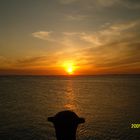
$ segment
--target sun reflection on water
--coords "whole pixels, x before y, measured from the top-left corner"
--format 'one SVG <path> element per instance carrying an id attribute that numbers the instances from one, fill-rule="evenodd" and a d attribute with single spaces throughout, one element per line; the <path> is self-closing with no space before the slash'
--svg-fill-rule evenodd
<path id="1" fill-rule="evenodd" d="M 69 110 L 76 111 L 77 110 L 76 99 L 76 97 L 74 91 L 73 84 L 72 80 L 68 80 L 66 86 L 65 100 L 66 102 L 64 106 L 66 110 L 67 109 Z"/>

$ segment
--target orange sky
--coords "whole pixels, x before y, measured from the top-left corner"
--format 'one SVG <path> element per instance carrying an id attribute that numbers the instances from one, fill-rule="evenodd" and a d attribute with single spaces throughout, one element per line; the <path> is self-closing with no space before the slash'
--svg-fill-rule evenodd
<path id="1" fill-rule="evenodd" d="M 120 0 L 116 1 L 112 0 L 97 0 L 93 1 L 89 0 L 57 0 L 45 0 L 25 2 L 25 1 L 14 0 L 12 1 L 3 1 L 0 8 L 2 12 L 0 14 L 0 26 L 1 30 L 0 35 L 0 75 L 10 74 L 17 75 L 64 75 L 68 74 L 79 75 L 113 74 L 133 74 L 140 73 L 140 40 L 139 42 L 140 34 L 139 35 L 140 28 L 140 22 L 139 18 L 140 2 L 134 2 L 130 0 L 124 1 Z"/>

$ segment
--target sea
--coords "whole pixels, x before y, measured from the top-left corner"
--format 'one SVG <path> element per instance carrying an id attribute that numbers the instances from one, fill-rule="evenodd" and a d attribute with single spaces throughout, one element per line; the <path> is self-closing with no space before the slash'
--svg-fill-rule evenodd
<path id="1" fill-rule="evenodd" d="M 0 140 L 56 140 L 54 127 L 52 123 L 48 121 L 47 117 L 53 116 L 57 113 L 61 111 L 67 110 L 71 110 L 75 112 L 79 117 L 85 118 L 85 123 L 79 125 L 77 131 L 77 140 L 140 140 L 140 128 L 133 128 L 134 124 L 140 124 L 140 75 L 102 75 L 98 76 L 0 76 Z"/>

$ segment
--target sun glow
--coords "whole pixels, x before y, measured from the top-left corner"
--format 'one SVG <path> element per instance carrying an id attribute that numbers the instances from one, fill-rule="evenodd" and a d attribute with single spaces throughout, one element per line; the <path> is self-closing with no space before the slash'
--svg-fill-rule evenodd
<path id="1" fill-rule="evenodd" d="M 68 67 L 67 70 L 68 74 L 73 74 L 74 70 L 73 67 Z"/>
<path id="2" fill-rule="evenodd" d="M 74 64 L 72 63 L 65 63 L 64 65 L 65 71 L 68 72 L 66 73 L 70 75 L 74 74 L 75 68 Z"/>

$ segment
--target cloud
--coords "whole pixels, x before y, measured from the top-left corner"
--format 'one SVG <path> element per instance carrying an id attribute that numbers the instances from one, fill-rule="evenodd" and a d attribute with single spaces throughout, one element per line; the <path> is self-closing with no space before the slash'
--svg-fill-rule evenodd
<path id="1" fill-rule="evenodd" d="M 138 21 L 134 21 L 130 22 L 126 22 L 117 24 L 111 26 L 110 29 L 117 31 L 121 31 L 130 29 L 138 25 L 139 25 L 140 22 Z"/>
<path id="2" fill-rule="evenodd" d="M 122 40 L 128 40 L 133 38 L 138 34 L 134 31 L 130 31 L 133 30 L 137 30 L 135 29 L 139 28 L 140 22 L 138 21 L 133 21 L 129 22 L 120 23 L 112 25 L 111 25 L 108 27 L 101 29 L 98 31 L 97 32 L 88 34 L 88 33 L 81 34 L 80 38 L 81 37 L 84 40 L 93 44 L 98 45 L 96 46 L 104 45 L 108 43 L 111 43 L 115 41 L 115 42 L 118 41 L 118 42 Z M 137 37 L 136 39 L 138 39 Z"/>
<path id="3" fill-rule="evenodd" d="M 13 62 L 14 61 L 10 58 L 2 56 L 0 56 L 0 68 L 7 68 L 12 66 Z"/>
<path id="4" fill-rule="evenodd" d="M 140 7 L 140 1 L 138 0 L 93 0 L 95 1 L 91 0 L 59 0 L 60 3 L 66 5 L 72 4 L 74 3 L 78 4 L 82 7 L 84 7 L 88 9 L 89 8 L 93 9 L 91 8 L 95 7 L 93 8 L 99 8 L 99 7 L 103 8 L 104 7 L 108 7 L 117 6 L 126 8 L 131 9 L 139 9 Z"/>
<path id="5" fill-rule="evenodd" d="M 140 21 L 130 21 L 128 22 L 123 22 L 112 24 L 107 24 L 99 29 L 98 31 L 82 32 L 55 32 L 54 30 L 52 35 L 51 33 L 51 41 L 55 40 L 55 42 L 58 46 L 58 43 L 63 45 L 63 46 L 62 50 L 60 47 L 59 53 L 55 54 L 52 54 L 51 57 L 43 57 L 31 58 L 23 61 L 19 61 L 19 64 L 23 63 L 29 64 L 29 62 L 35 65 L 45 65 L 43 64 L 51 65 L 52 63 L 55 65 L 60 65 L 63 60 L 72 60 L 76 62 L 79 66 L 87 67 L 91 69 L 107 69 L 111 71 L 111 69 L 113 70 L 121 68 L 125 69 L 126 66 L 128 71 L 128 69 L 133 69 L 130 67 L 134 67 L 134 69 L 138 69 L 138 66 L 140 58 L 140 50 L 139 48 L 140 44 L 140 40 L 139 42 L 140 35 L 138 31 L 140 28 Z M 49 62 L 45 60 L 50 60 L 55 62 Z M 40 64 L 38 63 L 41 62 Z"/>
<path id="6" fill-rule="evenodd" d="M 66 20 L 73 21 L 82 21 L 87 19 L 91 16 L 89 16 L 85 14 L 86 15 L 82 14 L 84 15 L 80 14 L 75 14 L 71 15 L 73 14 L 69 15 L 71 14 L 67 15 L 69 14 L 65 15 Z"/>
<path id="7" fill-rule="evenodd" d="M 58 58 L 56 57 L 59 57 L 54 54 L 56 53 L 49 55 L 36 56 L 32 57 L 24 57 L 20 59 L 15 60 L 14 63 L 13 67 L 21 69 L 49 69 L 55 66 L 56 66 Z"/>
<path id="8" fill-rule="evenodd" d="M 138 21 L 129 21 L 131 22 L 126 22 L 113 24 L 106 27 L 102 28 L 99 30 L 95 32 L 64 32 L 65 37 L 71 39 L 75 38 L 76 39 L 80 42 L 90 43 L 92 46 L 92 47 L 96 47 L 110 43 L 118 41 L 118 42 L 122 40 L 126 40 L 134 38 L 137 33 L 134 31 L 130 31 L 133 30 L 137 30 L 135 29 L 139 28 L 140 22 Z"/>
<path id="9" fill-rule="evenodd" d="M 90 66 L 90 69 L 94 68 L 101 69 L 107 69 L 111 71 L 111 68 L 113 72 L 113 70 L 121 68 L 125 71 L 136 70 L 140 69 L 140 61 L 139 63 L 140 57 L 140 42 L 139 40 L 140 36 L 139 32 L 137 32 L 140 28 L 140 22 L 138 21 L 129 21 L 131 22 L 126 22 L 113 24 L 111 25 L 107 25 L 107 27 L 101 28 L 99 31 L 95 32 L 86 33 L 86 32 L 67 32 L 63 33 L 68 37 L 75 37 L 79 38 L 82 42 L 86 42 L 88 43 L 84 47 L 79 50 L 77 49 L 73 54 L 78 57 L 74 57 L 79 64 L 85 66 Z"/>
<path id="10" fill-rule="evenodd" d="M 123 40 L 128 39 L 134 38 L 136 33 L 135 31 L 130 31 L 132 30 L 136 30 L 138 27 L 139 29 L 140 21 L 131 21 L 129 22 L 123 22 L 105 26 L 99 30 L 95 32 L 89 31 L 91 32 L 57 32 L 53 31 L 49 32 L 47 31 L 43 31 L 32 33 L 33 36 L 40 39 L 49 41 L 54 42 L 54 41 L 65 46 L 71 46 L 76 45 L 78 48 L 78 46 L 82 46 L 82 43 L 85 47 L 86 43 L 88 46 L 92 45 L 92 47 L 96 47 L 110 43 Z"/>
<path id="11" fill-rule="evenodd" d="M 140 57 L 140 40 L 139 42 L 140 34 L 135 30 L 139 30 L 140 26 L 139 27 L 139 22 L 131 22 L 129 23 L 123 23 L 112 25 L 111 26 L 94 34 L 94 36 L 97 35 L 96 36 L 101 44 L 100 47 L 95 48 L 91 47 L 86 49 L 87 50 L 83 50 L 88 57 L 87 60 L 87 65 L 91 65 L 95 66 L 99 68 L 105 68 L 109 69 L 118 68 L 120 67 L 125 69 L 125 67 L 132 69 L 137 67 L 138 69 L 138 64 L 140 69 L 140 61 L 139 63 Z"/>
<path id="12" fill-rule="evenodd" d="M 0 68 L 4 69 L 8 68 L 17 69 L 28 69 L 35 68 L 39 68 L 43 67 L 44 68 L 51 67 L 53 63 L 54 64 L 57 63 L 53 60 L 52 60 L 50 55 L 48 56 L 34 56 L 30 57 L 30 56 L 27 57 L 23 57 L 19 59 L 17 58 L 8 58 L 0 56 L 0 66 L 3 66 L 1 67 Z"/>
<path id="13" fill-rule="evenodd" d="M 64 36 L 65 35 L 61 32 L 49 31 L 38 31 L 33 33 L 32 32 L 32 36 L 39 39 L 44 40 L 51 42 L 55 42 L 59 43 L 63 42 Z"/>
<path id="14" fill-rule="evenodd" d="M 32 33 L 32 35 L 33 37 L 38 38 L 44 40 L 53 41 L 51 37 L 52 31 L 40 31 Z"/>
<path id="15" fill-rule="evenodd" d="M 100 33 L 99 32 L 95 33 L 97 32 L 93 33 L 79 32 L 80 33 L 76 32 L 66 32 L 63 34 L 67 36 L 67 38 L 71 38 L 69 37 L 73 38 L 71 37 L 76 38 L 83 42 L 92 44 L 92 48 L 93 46 L 96 47 L 100 45 L 103 45 L 101 43 L 100 34 L 99 36 Z"/>
<path id="16" fill-rule="evenodd" d="M 38 56 L 34 57 L 26 57 L 23 59 L 21 59 L 17 60 L 17 64 L 24 65 L 24 64 L 31 65 L 35 63 L 37 63 L 45 60 L 46 57 L 44 56 Z"/>

